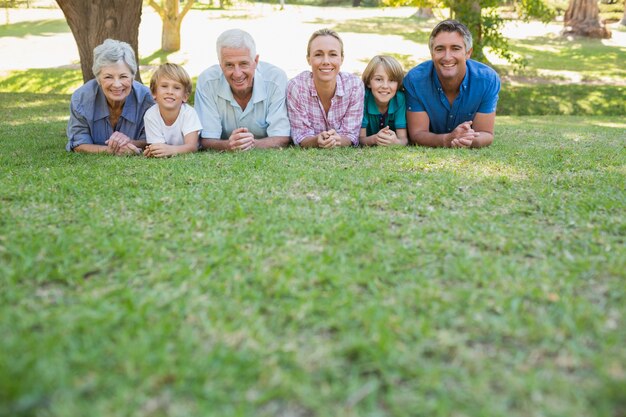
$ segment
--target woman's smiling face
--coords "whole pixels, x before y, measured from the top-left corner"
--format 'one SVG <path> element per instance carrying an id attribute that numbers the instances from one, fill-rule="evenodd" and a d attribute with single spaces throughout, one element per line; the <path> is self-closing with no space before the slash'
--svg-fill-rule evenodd
<path id="1" fill-rule="evenodd" d="M 314 80 L 323 82 L 334 81 L 339 73 L 343 59 L 340 41 L 332 36 L 318 36 L 311 41 L 310 48 L 310 55 L 306 58 L 311 67 Z"/>
<path id="2" fill-rule="evenodd" d="M 108 102 L 112 105 L 115 103 L 123 103 L 130 93 L 132 88 L 133 75 L 131 69 L 122 61 L 118 61 L 117 63 L 105 66 L 101 70 L 98 76 L 98 81 Z"/>

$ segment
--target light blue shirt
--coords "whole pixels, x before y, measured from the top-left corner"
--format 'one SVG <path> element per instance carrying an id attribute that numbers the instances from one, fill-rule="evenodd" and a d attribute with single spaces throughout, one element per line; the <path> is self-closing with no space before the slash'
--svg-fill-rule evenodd
<path id="1" fill-rule="evenodd" d="M 451 106 L 443 90 L 432 61 L 425 62 L 410 70 L 403 81 L 406 90 L 407 106 L 407 111 L 416 112 L 426 112 L 430 120 L 430 131 L 437 134 L 448 133 L 464 122 L 473 120 L 477 113 L 492 113 L 496 111 L 500 82 L 498 75 L 493 69 L 484 64 L 471 60 L 467 60 L 467 71 L 461 84 L 459 93 Z"/>
<path id="2" fill-rule="evenodd" d="M 72 95 L 70 105 L 70 116 L 67 129 L 68 142 L 66 146 L 67 151 L 71 151 L 76 147 L 82 144 L 88 144 L 105 145 L 105 141 L 116 131 L 123 133 L 133 140 L 145 140 L 144 114 L 154 103 L 150 90 L 146 86 L 134 80 L 132 89 L 124 104 L 121 115 L 114 130 L 109 119 L 109 110 L 104 93 L 95 79 L 92 79 L 76 90 Z"/>
<path id="3" fill-rule="evenodd" d="M 239 105 L 233 95 L 230 87 L 219 65 L 215 65 L 202 72 L 198 78 L 195 96 L 194 105 L 203 127 L 201 134 L 201 138 L 220 139 L 228 139 L 234 129 L 241 127 L 245 127 L 258 139 L 274 136 L 290 136 L 290 126 L 286 110 L 285 92 L 288 79 L 284 71 L 268 63 L 259 62 L 254 74 L 252 98 L 243 111 Z"/>

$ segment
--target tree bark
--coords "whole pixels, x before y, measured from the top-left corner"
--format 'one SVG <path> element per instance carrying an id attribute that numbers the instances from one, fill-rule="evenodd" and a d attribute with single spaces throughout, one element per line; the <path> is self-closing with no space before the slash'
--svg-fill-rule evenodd
<path id="1" fill-rule="evenodd" d="M 601 25 L 599 18 L 599 8 L 596 0 L 571 0 L 564 17 L 564 24 L 563 35 L 574 35 L 595 38 L 601 38 L 605 39 L 611 37 L 611 32 L 603 25 Z"/>
<path id="2" fill-rule="evenodd" d="M 434 17 L 434 13 L 432 7 L 419 7 L 417 11 L 415 12 L 413 16 L 419 18 L 432 18 Z"/>
<path id="3" fill-rule="evenodd" d="M 452 18 L 461 21 L 465 24 L 472 34 L 473 42 L 473 52 L 471 58 L 480 62 L 489 63 L 483 51 L 483 36 L 482 13 L 482 7 L 479 0 L 470 0 L 472 1 L 463 2 L 459 1 L 454 3 L 453 7 L 450 7 Z"/>
<path id="4" fill-rule="evenodd" d="M 166 52 L 174 52 L 180 50 L 181 39 L 180 38 L 180 31 L 183 19 L 195 2 L 195 0 L 187 0 L 182 11 L 179 11 L 179 0 L 163 0 L 160 5 L 153 0 L 149 0 L 148 4 L 155 9 L 155 10 L 160 16 L 163 24 L 161 49 Z"/>
<path id="5" fill-rule="evenodd" d="M 139 66 L 138 43 L 138 35 L 142 9 L 142 0 L 55 0 L 63 12 L 77 44 L 81 63 L 81 68 L 84 82 L 95 77 L 92 71 L 93 59 L 93 49 L 106 39 L 111 38 L 129 43 L 132 46 Z M 135 78 L 141 82 L 139 70 Z"/>

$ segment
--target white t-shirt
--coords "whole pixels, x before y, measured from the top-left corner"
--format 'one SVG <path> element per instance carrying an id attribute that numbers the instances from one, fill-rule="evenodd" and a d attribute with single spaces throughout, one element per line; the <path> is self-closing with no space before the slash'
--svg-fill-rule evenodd
<path id="1" fill-rule="evenodd" d="M 191 132 L 202 130 L 202 125 L 194 108 L 184 102 L 176 120 L 170 127 L 166 125 L 161 116 L 157 104 L 149 108 L 145 113 L 144 120 L 147 143 L 165 143 L 171 145 L 183 145 L 185 135 Z"/>

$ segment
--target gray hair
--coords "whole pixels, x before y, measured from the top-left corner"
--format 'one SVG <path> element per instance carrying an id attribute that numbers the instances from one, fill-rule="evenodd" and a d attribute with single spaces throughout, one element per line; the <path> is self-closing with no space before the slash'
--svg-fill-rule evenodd
<path id="1" fill-rule="evenodd" d="M 250 34 L 240 29 L 231 29 L 224 32 L 217 38 L 216 45 L 216 49 L 220 63 L 222 59 L 221 52 L 223 48 L 242 49 L 248 49 L 251 59 L 255 61 L 257 53 L 254 40 Z"/>
<path id="2" fill-rule="evenodd" d="M 114 64 L 122 60 L 130 69 L 134 78 L 137 71 L 137 64 L 134 52 L 131 46 L 126 42 L 110 39 L 106 39 L 103 43 L 94 48 L 93 55 L 93 62 L 92 71 L 97 79 L 103 67 Z"/>
<path id="3" fill-rule="evenodd" d="M 432 31 L 430 35 L 429 42 L 429 48 L 432 53 L 432 51 L 434 38 L 441 32 L 456 32 L 460 34 L 463 38 L 465 45 L 466 51 L 469 51 L 473 47 L 473 42 L 471 33 L 467 27 L 463 24 L 455 20 L 444 20 L 437 24 Z"/>

